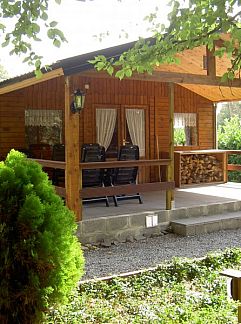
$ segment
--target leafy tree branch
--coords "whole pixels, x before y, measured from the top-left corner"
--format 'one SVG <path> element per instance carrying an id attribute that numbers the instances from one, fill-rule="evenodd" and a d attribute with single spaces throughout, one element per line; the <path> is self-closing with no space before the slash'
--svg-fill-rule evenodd
<path id="1" fill-rule="evenodd" d="M 125 77 L 130 77 L 134 72 L 141 73 L 145 72 L 152 73 L 153 69 L 160 64 L 178 62 L 174 55 L 186 49 L 192 49 L 197 46 L 206 45 L 211 51 L 214 47 L 215 41 L 220 39 L 221 34 L 228 34 L 229 38 L 224 41 L 222 46 L 215 49 L 214 55 L 221 57 L 225 54 L 231 59 L 231 66 L 223 76 L 223 80 L 233 79 L 241 66 L 241 50 L 240 46 L 241 36 L 241 11 L 239 9 L 241 5 L 239 0 L 196 0 L 184 1 L 181 7 L 181 1 L 171 0 L 170 3 L 171 9 L 168 16 L 169 22 L 169 26 L 165 26 L 156 20 L 158 15 L 152 13 L 146 18 L 152 25 L 152 38 L 147 40 L 139 39 L 133 48 L 125 52 L 116 60 L 106 58 L 102 56 L 97 56 L 92 62 L 98 70 L 106 70 L 109 74 L 113 74 L 121 79 Z"/>
<path id="2" fill-rule="evenodd" d="M 15 55 L 25 54 L 24 62 L 35 66 L 35 73 L 38 75 L 42 73 L 40 72 L 41 66 L 41 58 L 32 48 L 32 41 L 42 41 L 39 37 L 42 28 L 45 28 L 48 37 L 52 42 L 54 46 L 60 47 L 61 43 L 66 41 L 65 37 L 62 31 L 56 27 L 58 22 L 54 21 L 49 21 L 48 12 L 50 0 L 1 0 L 0 5 L 0 24 L 1 46 L 10 48 L 10 55 L 17 54 Z M 55 0 L 56 4 L 60 4 L 62 0 Z"/>

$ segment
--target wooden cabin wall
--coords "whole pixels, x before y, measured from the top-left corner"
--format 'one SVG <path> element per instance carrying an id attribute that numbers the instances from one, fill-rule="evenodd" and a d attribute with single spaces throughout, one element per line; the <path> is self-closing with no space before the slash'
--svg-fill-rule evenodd
<path id="1" fill-rule="evenodd" d="M 17 91 L 6 94 L 0 96 L 0 159 L 4 159 L 9 152 L 13 148 L 17 148 L 25 146 L 25 139 L 24 116 L 23 112 L 24 110 L 24 95 L 23 91 Z"/>
<path id="2" fill-rule="evenodd" d="M 86 143 L 96 142 L 95 125 L 95 110 L 97 106 L 106 107 L 116 107 L 122 110 L 126 107 L 132 107 L 136 106 L 146 108 L 147 116 L 147 123 L 146 134 L 148 140 L 146 144 L 147 152 L 146 158 L 153 159 L 167 155 L 169 145 L 169 111 L 168 84 L 164 83 L 143 81 L 136 81 L 128 79 L 120 81 L 117 79 L 105 78 L 76 75 L 72 79 L 72 90 L 79 88 L 83 90 L 86 83 L 90 85 L 86 97 L 85 108 L 80 114 L 80 144 Z M 0 95 L 0 143 L 1 153 L 3 156 L 13 147 L 17 148 L 25 145 L 24 122 L 24 109 L 64 109 L 64 77 L 54 79 L 28 87 L 20 91 L 16 91 L 5 95 Z M 211 102 L 200 96 L 178 85 L 175 85 L 175 112 L 193 112 L 197 113 L 198 119 L 198 141 L 199 145 L 195 147 L 178 147 L 175 149 L 210 149 L 214 147 L 213 116 L 213 106 Z M 157 168 L 153 168 L 146 172 L 144 177 L 146 181 L 156 179 L 159 174 Z"/>
<path id="3" fill-rule="evenodd" d="M 14 91 L 0 96 L 0 158 L 3 159 L 12 148 L 18 149 L 22 148 L 26 148 L 25 133 L 25 109 L 64 109 L 64 78 L 60 77 L 22 89 L 23 90 Z"/>
<path id="4" fill-rule="evenodd" d="M 25 109 L 64 109 L 64 77 L 61 77 L 53 79 L 25 88 L 24 91 L 24 99 Z"/>
<path id="5" fill-rule="evenodd" d="M 89 89 L 86 97 L 85 108 L 81 113 L 80 120 L 80 142 L 84 143 L 96 142 L 95 127 L 95 110 L 97 106 L 112 107 L 122 109 L 126 106 L 133 106 L 148 107 L 148 124 L 149 124 L 147 137 L 148 141 L 146 146 L 148 150 L 146 158 L 154 159 L 159 157 L 166 156 L 169 148 L 169 111 L 168 84 L 166 83 L 130 80 L 126 79 L 120 81 L 117 79 L 74 76 L 73 81 L 73 89 L 80 87 L 84 90 L 84 84 L 89 84 Z M 198 145 L 194 147 L 180 147 L 188 150 L 193 149 L 206 149 L 213 148 L 213 106 L 211 102 L 188 90 L 176 84 L 175 89 L 175 112 L 184 112 L 197 113 L 198 127 Z M 157 168 L 152 168 L 145 176 L 145 180 L 156 179 L 159 172 Z"/>
<path id="6" fill-rule="evenodd" d="M 197 113 L 197 120 L 198 136 L 197 140 L 198 144 L 197 146 L 182 146 L 176 147 L 176 150 L 186 150 L 195 149 L 199 150 L 204 149 L 214 149 L 214 108 L 212 102 L 176 84 L 175 89 L 175 112 L 184 113 Z"/>

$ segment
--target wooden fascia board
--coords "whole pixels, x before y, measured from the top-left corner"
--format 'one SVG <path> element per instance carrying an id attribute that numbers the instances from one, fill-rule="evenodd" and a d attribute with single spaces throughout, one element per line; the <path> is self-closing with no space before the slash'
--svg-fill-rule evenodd
<path id="1" fill-rule="evenodd" d="M 7 85 L 4 87 L 0 88 L 0 95 L 3 94 L 18 90 L 30 86 L 49 80 L 65 75 L 62 68 L 57 68 L 59 69 L 53 70 L 51 71 L 43 74 L 40 78 L 34 77 L 29 78 L 25 80 L 20 81 L 9 85 Z"/>

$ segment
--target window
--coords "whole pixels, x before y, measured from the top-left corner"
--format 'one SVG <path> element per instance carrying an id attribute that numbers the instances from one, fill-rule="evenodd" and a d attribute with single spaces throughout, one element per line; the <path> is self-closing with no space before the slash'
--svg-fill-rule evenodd
<path id="1" fill-rule="evenodd" d="M 192 146 L 197 145 L 197 122 L 196 113 L 175 113 L 174 116 L 174 145 L 177 146 Z"/>
<path id="2" fill-rule="evenodd" d="M 25 131 L 26 141 L 28 145 L 35 144 L 48 144 L 52 145 L 57 144 L 62 144 L 62 134 L 63 114 L 62 110 L 48 110 L 40 109 L 42 110 L 33 109 L 25 110 Z"/>

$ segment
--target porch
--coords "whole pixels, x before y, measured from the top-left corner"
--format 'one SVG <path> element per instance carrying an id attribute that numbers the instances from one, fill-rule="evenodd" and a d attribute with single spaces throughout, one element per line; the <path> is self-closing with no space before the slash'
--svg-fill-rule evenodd
<path id="1" fill-rule="evenodd" d="M 228 182 L 226 183 L 197 185 L 191 186 L 184 186 L 182 189 L 178 188 L 174 189 L 175 203 L 174 209 L 188 208 L 206 205 L 223 204 L 237 201 L 241 201 L 241 183 Z M 118 207 L 115 207 L 113 202 L 110 201 L 110 207 L 106 207 L 104 202 L 97 202 L 85 204 L 83 206 L 83 221 L 104 217 L 115 217 L 134 214 L 143 212 L 143 213 L 163 211 L 166 209 L 166 200 L 165 191 L 154 191 L 150 192 L 146 192 L 141 195 L 143 199 L 143 204 L 139 204 L 137 199 L 120 201 Z"/>
<path id="2" fill-rule="evenodd" d="M 91 243 L 102 244 L 105 246 L 109 246 L 114 243 L 138 240 L 161 235 L 163 231 L 167 230 L 172 222 L 193 217 L 198 218 L 202 217 L 205 221 L 210 217 L 215 216 L 215 223 L 219 225 L 223 222 L 222 230 L 240 227 L 241 221 L 239 214 L 241 211 L 241 183 L 230 183 L 207 184 L 206 185 L 186 186 L 181 189 L 175 189 L 175 208 L 171 210 L 165 210 L 165 191 L 146 192 L 142 194 L 143 204 L 139 204 L 137 200 L 130 200 L 121 202 L 117 208 L 112 203 L 109 208 L 102 203 L 87 204 L 83 206 L 83 220 L 78 223 L 78 234 L 80 241 L 84 244 Z M 211 231 L 216 230 L 211 223 Z M 224 221 L 222 219 L 228 217 L 229 220 Z M 233 221 L 232 215 L 236 219 Z"/>

